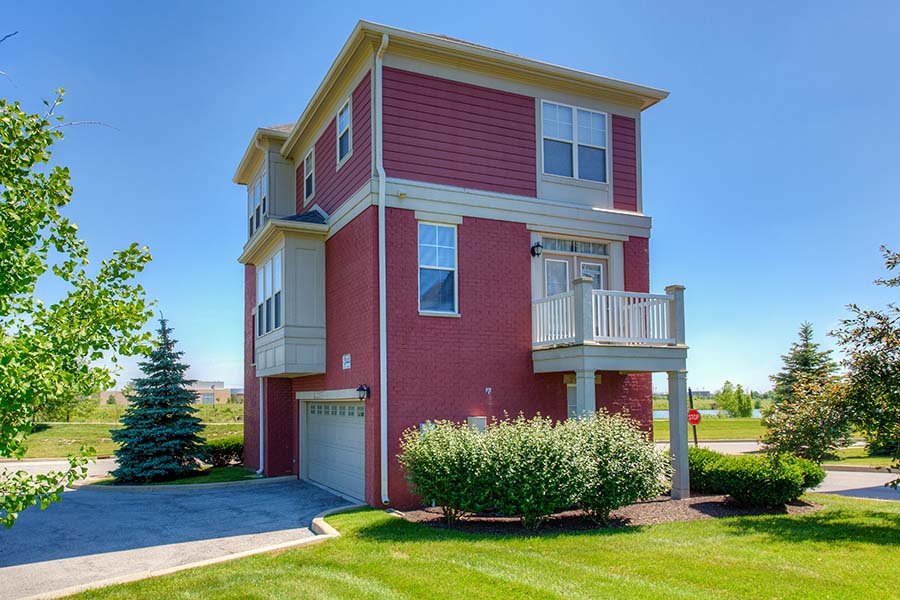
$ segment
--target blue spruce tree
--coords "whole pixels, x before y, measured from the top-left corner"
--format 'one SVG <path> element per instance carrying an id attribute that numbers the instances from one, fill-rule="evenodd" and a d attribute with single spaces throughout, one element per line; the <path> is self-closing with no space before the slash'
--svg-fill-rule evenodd
<path id="1" fill-rule="evenodd" d="M 134 380 L 131 404 L 121 419 L 124 428 L 112 431 L 112 439 L 121 445 L 115 453 L 119 466 L 112 474 L 119 482 L 143 482 L 176 478 L 196 470 L 204 452 L 204 439 L 199 435 L 203 428 L 200 419 L 193 414 L 198 411 L 193 405 L 197 395 L 187 387 L 194 382 L 184 377 L 189 366 L 181 362 L 182 352 L 173 350 L 176 342 L 170 336 L 171 331 L 165 319 L 161 317 L 157 346 L 150 354 L 148 361 L 139 364 L 145 376 Z"/>

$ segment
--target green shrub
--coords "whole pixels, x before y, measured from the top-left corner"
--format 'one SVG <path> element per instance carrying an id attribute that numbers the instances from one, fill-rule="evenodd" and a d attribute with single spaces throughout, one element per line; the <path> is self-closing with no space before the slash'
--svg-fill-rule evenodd
<path id="1" fill-rule="evenodd" d="M 569 447 L 574 447 L 574 467 L 568 475 L 576 504 L 594 520 L 600 522 L 607 522 L 611 511 L 638 501 L 653 498 L 664 492 L 667 486 L 664 480 L 671 476 L 671 468 L 667 453 L 658 451 L 655 446 L 630 418 L 619 415 L 611 415 L 601 412 L 587 419 L 569 421 L 561 425 L 557 430 Z"/>
<path id="2" fill-rule="evenodd" d="M 501 514 L 520 517 L 526 527 L 535 528 L 549 515 L 573 505 L 575 501 L 572 491 L 576 475 L 573 457 L 574 444 L 554 428 L 551 419 L 539 417 L 528 420 L 520 416 L 513 421 L 503 420 L 492 423 L 485 435 L 486 459 L 486 471 L 490 476 L 490 489 L 489 504 L 491 509 Z"/>
<path id="3" fill-rule="evenodd" d="M 205 461 L 216 467 L 223 467 L 241 463 L 243 459 L 243 435 L 233 435 L 209 440 L 205 446 Z"/>
<path id="4" fill-rule="evenodd" d="M 705 448 L 689 447 L 688 452 L 690 483 L 690 488 L 692 492 L 704 494 L 725 494 L 724 485 L 722 476 L 723 470 L 718 463 L 730 457 Z"/>
<path id="5" fill-rule="evenodd" d="M 692 492 L 715 494 L 728 494 L 735 502 L 752 506 L 778 507 L 798 498 L 805 490 L 818 486 L 824 479 L 825 473 L 819 466 L 808 460 L 790 455 L 724 455 L 705 449 L 690 448 L 689 453 L 689 466 Z"/>
<path id="6" fill-rule="evenodd" d="M 629 418 L 599 413 L 591 418 L 554 425 L 551 420 L 542 417 L 495 421 L 481 434 L 465 426 L 445 421 L 430 424 L 424 431 L 408 430 L 402 438 L 399 459 L 413 490 L 425 503 L 440 506 L 449 523 L 468 512 L 488 512 L 519 517 L 526 527 L 536 527 L 551 514 L 577 506 L 599 521 L 607 520 L 610 511 L 638 500 L 656 496 L 663 491 L 662 477 L 669 472 L 668 461 Z"/>

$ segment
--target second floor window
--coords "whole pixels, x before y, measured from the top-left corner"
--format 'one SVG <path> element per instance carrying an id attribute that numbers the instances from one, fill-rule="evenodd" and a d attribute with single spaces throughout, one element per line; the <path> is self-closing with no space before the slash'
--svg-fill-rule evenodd
<path id="1" fill-rule="evenodd" d="M 264 167 L 251 181 L 247 188 L 248 196 L 248 237 L 250 237 L 264 224 L 267 217 L 268 210 L 267 193 L 267 174 Z"/>
<path id="2" fill-rule="evenodd" d="M 548 102 L 542 102 L 543 154 L 543 173 L 599 182 L 607 182 L 607 127 L 606 114 L 579 108 Z"/>
<path id="3" fill-rule="evenodd" d="M 352 150 L 351 127 L 351 103 L 349 98 L 339 111 L 337 119 L 337 157 L 339 165 L 349 156 Z"/>
<path id="4" fill-rule="evenodd" d="M 282 253 L 280 250 L 269 260 L 262 265 L 258 265 L 256 270 L 257 280 L 257 309 L 256 313 L 257 327 L 257 336 L 261 336 L 282 326 Z"/>
<path id="5" fill-rule="evenodd" d="M 457 231 L 455 226 L 429 223 L 418 224 L 419 302 L 419 310 L 425 312 L 454 314 L 458 312 L 457 304 Z"/>
<path id="6" fill-rule="evenodd" d="M 311 149 L 304 159 L 304 202 L 308 202 L 314 195 L 314 149 Z"/>

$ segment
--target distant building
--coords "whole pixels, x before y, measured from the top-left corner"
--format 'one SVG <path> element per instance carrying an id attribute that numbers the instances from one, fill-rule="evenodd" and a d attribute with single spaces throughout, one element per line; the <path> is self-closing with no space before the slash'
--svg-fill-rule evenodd
<path id="1" fill-rule="evenodd" d="M 713 396 L 712 392 L 708 390 L 692 390 L 693 397 L 698 398 L 709 398 Z"/>
<path id="2" fill-rule="evenodd" d="M 196 403 L 201 404 L 226 404 L 233 396 L 239 403 L 243 403 L 244 393 L 243 388 L 226 388 L 223 381 L 202 381 L 198 380 L 188 388 L 197 394 Z M 104 405 L 112 404 L 119 405 L 126 405 L 130 403 L 123 390 L 108 390 L 91 397 L 98 400 L 99 404 Z"/>

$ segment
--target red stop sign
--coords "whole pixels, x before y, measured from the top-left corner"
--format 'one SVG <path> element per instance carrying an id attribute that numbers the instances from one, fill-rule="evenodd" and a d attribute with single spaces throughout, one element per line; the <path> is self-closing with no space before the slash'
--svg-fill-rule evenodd
<path id="1" fill-rule="evenodd" d="M 700 410 L 692 409 L 688 411 L 688 422 L 692 425 L 696 425 L 700 423 L 701 419 L 701 415 L 699 411 Z"/>

